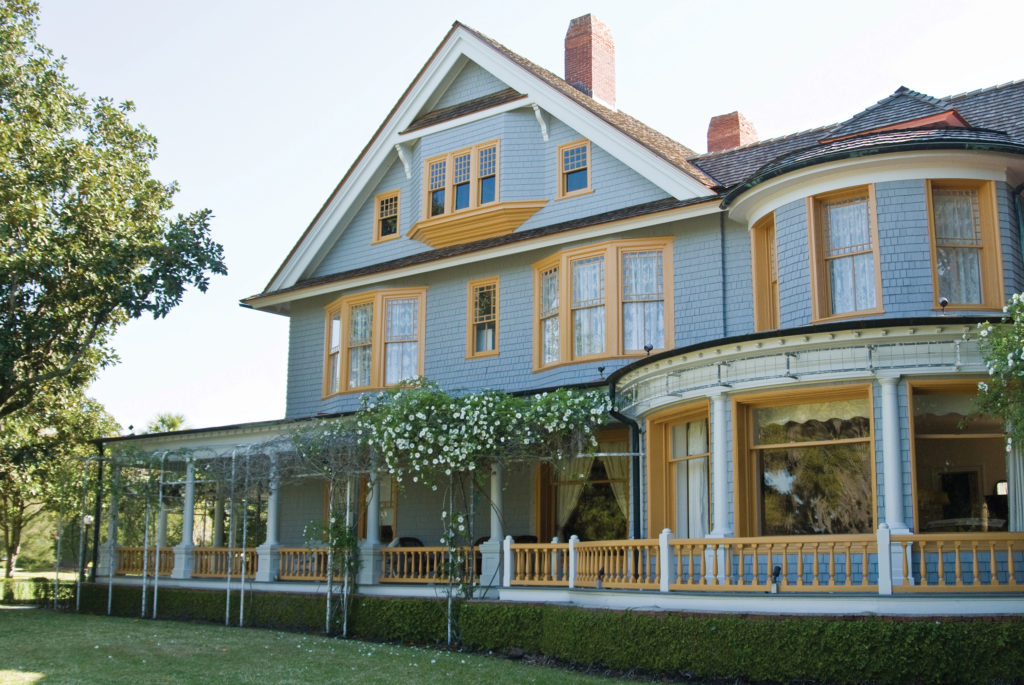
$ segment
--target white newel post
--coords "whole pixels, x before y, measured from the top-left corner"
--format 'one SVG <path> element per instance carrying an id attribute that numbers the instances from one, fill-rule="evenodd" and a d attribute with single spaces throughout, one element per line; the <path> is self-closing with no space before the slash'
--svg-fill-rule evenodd
<path id="1" fill-rule="evenodd" d="M 358 576 L 359 585 L 374 585 L 378 583 L 381 570 L 381 556 L 379 552 L 380 542 L 379 530 L 380 490 L 379 478 L 378 474 L 372 474 L 370 481 L 369 498 L 367 503 L 366 518 L 366 535 L 360 546 L 361 563 Z"/>
<path id="2" fill-rule="evenodd" d="M 673 532 L 666 527 L 659 535 L 659 566 L 658 575 L 660 592 L 668 593 L 671 580 L 670 574 L 672 569 L 671 548 L 669 542 Z"/>
<path id="3" fill-rule="evenodd" d="M 877 547 L 879 551 L 878 558 L 878 586 L 880 595 L 891 595 L 893 583 L 893 556 L 890 554 L 885 554 L 884 550 L 891 549 L 891 536 L 889 526 L 885 523 L 881 523 L 877 531 Z"/>
<path id="4" fill-rule="evenodd" d="M 257 549 L 258 557 L 257 571 L 254 579 L 259 582 L 271 582 L 277 579 L 279 562 L 278 539 L 279 493 L 279 478 L 277 456 L 271 456 L 269 487 L 267 503 L 267 513 L 266 536 L 264 544 Z"/>
<path id="5" fill-rule="evenodd" d="M 711 454 L 712 462 L 712 483 L 713 527 L 708 537 L 731 537 L 732 531 L 728 522 L 729 505 L 728 490 L 728 472 L 730 456 L 727 441 L 727 412 L 728 396 L 720 391 L 712 396 L 711 426 L 712 434 Z"/>
<path id="6" fill-rule="evenodd" d="M 195 496 L 195 478 L 193 461 L 189 460 L 187 464 L 184 502 L 183 503 L 182 532 L 180 544 L 174 548 L 174 564 L 172 572 L 172 578 L 181 579 L 190 578 L 192 573 L 194 545 L 193 541 Z"/>
<path id="7" fill-rule="evenodd" d="M 512 536 L 506 536 L 503 542 L 504 554 L 504 559 L 502 587 L 511 587 L 511 582 L 513 570 L 513 562 L 511 546 L 513 544 L 513 540 Z"/>
<path id="8" fill-rule="evenodd" d="M 570 590 L 575 588 L 575 584 L 577 573 L 577 564 L 578 560 L 576 546 L 580 539 L 575 534 L 569 537 L 568 546 L 568 586 Z"/>
<path id="9" fill-rule="evenodd" d="M 503 546 L 503 468 L 501 464 L 497 463 L 491 465 L 490 480 L 490 538 L 479 546 L 481 562 L 480 575 L 480 588 L 496 587 L 502 579 L 501 567 Z"/>

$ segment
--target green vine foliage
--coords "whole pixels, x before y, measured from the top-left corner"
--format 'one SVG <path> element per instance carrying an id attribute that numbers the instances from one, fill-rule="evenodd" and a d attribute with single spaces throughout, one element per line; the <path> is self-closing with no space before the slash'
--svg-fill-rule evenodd
<path id="1" fill-rule="evenodd" d="M 978 345 L 985 360 L 989 376 L 988 380 L 979 383 L 978 407 L 981 412 L 1000 416 L 1004 419 L 1007 435 L 1007 450 L 1011 448 L 1014 440 L 1024 440 L 1024 294 L 1014 294 L 1004 309 L 1005 316 L 1000 323 L 985 322 L 978 325 Z"/>
<path id="2" fill-rule="evenodd" d="M 358 535 L 354 526 L 346 526 L 344 520 L 344 513 L 332 510 L 327 527 L 319 522 L 309 522 L 304 529 L 304 534 L 307 544 L 310 548 L 320 548 L 326 546 L 331 548 L 333 560 L 332 574 L 336 577 L 344 577 L 348 575 L 351 580 L 356 578 L 360 567 L 359 540 Z"/>

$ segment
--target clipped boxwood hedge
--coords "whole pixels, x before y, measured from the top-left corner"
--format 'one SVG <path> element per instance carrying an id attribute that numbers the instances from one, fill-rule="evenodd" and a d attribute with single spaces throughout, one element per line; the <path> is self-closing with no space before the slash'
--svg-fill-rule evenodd
<path id="1" fill-rule="evenodd" d="M 914 682 L 1009 683 L 1024 682 L 1024 621 L 1018 618 L 951 618 L 833 617 L 720 615 L 602 610 L 563 606 L 476 601 L 457 603 L 457 633 L 464 648 L 502 652 L 516 649 L 579 664 L 696 678 L 737 678 L 769 682 L 816 681 L 842 683 L 899 683 Z M 359 596 L 355 599 L 350 617 L 350 634 L 370 640 L 426 645 L 445 643 L 447 618 L 445 602 L 432 599 Z M 324 616 L 323 595 L 246 593 L 246 625 L 322 633 Z M 160 618 L 224 622 L 224 591 L 160 588 L 159 611 Z M 139 616 L 141 589 L 119 585 L 114 588 L 112 614 Z M 83 585 L 82 611 L 106 613 L 107 586 Z M 232 622 L 237 621 L 238 595 L 232 597 Z"/>

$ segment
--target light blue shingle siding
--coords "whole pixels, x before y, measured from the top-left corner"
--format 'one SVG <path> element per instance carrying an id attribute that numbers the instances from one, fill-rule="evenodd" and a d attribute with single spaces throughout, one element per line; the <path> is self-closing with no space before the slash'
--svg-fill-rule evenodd
<path id="1" fill-rule="evenodd" d="M 445 92 L 438 100 L 433 109 L 439 109 L 451 106 L 506 89 L 507 85 L 474 62 L 468 61 Z"/>
<path id="2" fill-rule="evenodd" d="M 875 187 L 883 307 L 886 317 L 928 316 L 933 314 L 933 291 L 926 188 L 923 180 L 878 183 Z"/>
<path id="3" fill-rule="evenodd" d="M 1024 267 L 1020 237 L 1020 227 L 1011 187 L 1007 184 L 1001 182 L 996 185 L 997 201 L 997 212 L 1001 229 L 1001 253 L 1005 285 L 1005 301 L 1014 293 L 1024 292 Z"/>
<path id="4" fill-rule="evenodd" d="M 780 329 L 809 325 L 811 318 L 810 266 L 808 248 L 808 228 L 806 202 L 803 198 L 782 206 L 775 211 L 779 290 L 779 309 Z"/>

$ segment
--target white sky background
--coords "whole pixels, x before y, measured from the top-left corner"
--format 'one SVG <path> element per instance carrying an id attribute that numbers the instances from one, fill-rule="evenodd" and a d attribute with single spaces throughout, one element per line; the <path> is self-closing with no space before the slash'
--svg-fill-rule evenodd
<path id="1" fill-rule="evenodd" d="M 68 59 L 67 73 L 86 94 L 136 102 L 136 118 L 158 136 L 160 156 L 153 168 L 157 178 L 181 183 L 175 209 L 186 212 L 207 206 L 214 211 L 213 237 L 224 245 L 230 276 L 215 278 L 207 294 L 192 293 L 165 319 L 132 321 L 114 339 L 122 363 L 103 372 L 90 391 L 124 425 L 140 430 L 159 412 L 184 413 L 190 428 L 281 418 L 284 413 L 288 319 L 238 307 L 239 299 L 259 292 L 456 18 L 560 76 L 563 72 L 563 39 L 570 19 L 591 11 L 609 26 L 615 39 L 618 107 L 699 152 L 705 151 L 708 119 L 738 109 L 753 121 L 762 140 L 846 119 L 904 85 L 938 97 L 1024 78 L 1024 2 L 784 2 L 652 2 L 634 1 L 388 2 L 142 0 L 41 0 L 40 41 Z"/>

